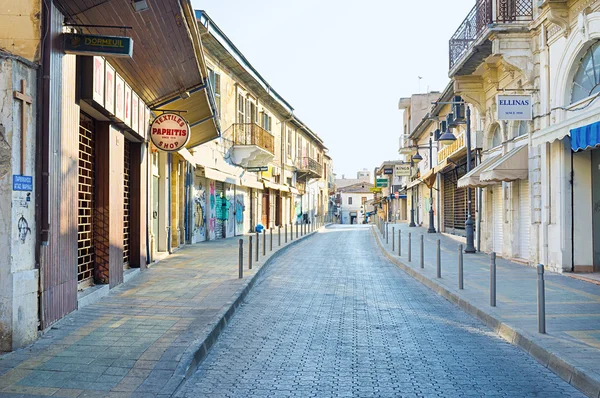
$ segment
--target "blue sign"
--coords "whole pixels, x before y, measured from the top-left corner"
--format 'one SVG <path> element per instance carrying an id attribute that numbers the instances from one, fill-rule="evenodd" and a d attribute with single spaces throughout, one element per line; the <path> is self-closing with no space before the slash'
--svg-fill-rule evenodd
<path id="1" fill-rule="evenodd" d="M 32 176 L 13 175 L 13 190 L 16 191 L 33 191 L 33 180 Z"/>

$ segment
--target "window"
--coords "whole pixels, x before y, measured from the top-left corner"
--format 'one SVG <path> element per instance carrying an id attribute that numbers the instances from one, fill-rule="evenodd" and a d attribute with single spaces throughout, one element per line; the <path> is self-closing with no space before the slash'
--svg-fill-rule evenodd
<path id="1" fill-rule="evenodd" d="M 287 155 L 291 160 L 292 154 L 292 130 L 288 129 L 287 132 Z"/>
<path id="2" fill-rule="evenodd" d="M 577 71 L 574 77 L 573 81 L 571 97 L 571 103 L 574 103 L 600 92 L 600 41 L 596 41 L 582 58 Z"/>
<path id="3" fill-rule="evenodd" d="M 352 205 L 352 197 L 348 197 L 348 205 Z"/>
<path id="4" fill-rule="evenodd" d="M 302 138 L 303 137 L 299 136 L 297 138 L 297 147 L 296 145 L 297 151 L 297 159 L 300 159 L 302 156 Z"/>
<path id="5" fill-rule="evenodd" d="M 270 132 L 271 132 L 272 122 L 272 118 L 264 111 L 260 114 L 262 115 L 261 119 L 261 127 Z"/>
<path id="6" fill-rule="evenodd" d="M 218 115 L 222 114 L 221 113 L 221 101 L 220 78 L 220 74 L 216 73 L 213 69 L 208 69 L 209 73 L 209 84 L 213 93 L 215 100 Z"/>
<path id="7" fill-rule="evenodd" d="M 361 200 L 362 205 L 364 206 L 367 200 L 367 197 L 362 197 Z"/>
<path id="8" fill-rule="evenodd" d="M 245 106 L 246 108 L 245 100 L 244 96 L 242 94 L 238 94 L 238 123 L 246 123 L 245 112 Z"/>
<path id="9" fill-rule="evenodd" d="M 516 134 L 517 137 L 525 135 L 527 135 L 529 131 L 529 126 L 527 121 L 520 121 L 518 127 Z"/>
<path id="10" fill-rule="evenodd" d="M 502 137 L 501 130 L 499 125 L 496 125 L 494 129 L 493 130 L 491 138 L 491 148 L 494 148 L 502 144 Z"/>

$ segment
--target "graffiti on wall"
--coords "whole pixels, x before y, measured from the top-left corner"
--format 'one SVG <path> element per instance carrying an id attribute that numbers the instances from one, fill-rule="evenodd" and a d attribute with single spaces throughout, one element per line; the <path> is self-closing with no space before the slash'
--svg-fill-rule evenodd
<path id="1" fill-rule="evenodd" d="M 234 200 L 234 194 L 233 189 L 230 188 L 226 193 L 227 207 L 228 214 L 227 225 L 227 236 L 235 236 L 235 218 L 234 214 L 235 210 L 235 206 L 233 206 Z"/>
<path id="2" fill-rule="evenodd" d="M 23 244 L 25 243 L 27 235 L 32 232 L 28 224 L 28 222 L 22 215 L 18 221 L 18 224 L 19 238 Z"/>
<path id="3" fill-rule="evenodd" d="M 194 228 L 193 232 L 195 241 L 202 241 L 206 240 L 206 192 L 204 186 L 199 182 L 195 188 L 194 205 Z"/>
<path id="4" fill-rule="evenodd" d="M 209 194 L 210 212 L 208 218 L 209 239 L 215 239 L 216 221 L 216 203 L 215 182 L 210 180 L 209 187 Z"/>
<path id="5" fill-rule="evenodd" d="M 235 198 L 235 214 L 236 230 L 238 234 L 242 234 L 244 231 L 244 195 L 238 194 Z"/>

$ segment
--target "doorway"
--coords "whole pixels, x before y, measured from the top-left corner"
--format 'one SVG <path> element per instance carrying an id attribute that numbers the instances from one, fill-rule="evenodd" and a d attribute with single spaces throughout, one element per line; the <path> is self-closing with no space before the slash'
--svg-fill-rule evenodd
<path id="1" fill-rule="evenodd" d="M 265 228 L 268 228 L 270 221 L 270 199 L 269 190 L 265 190 L 263 193 L 262 200 L 262 223 Z"/>

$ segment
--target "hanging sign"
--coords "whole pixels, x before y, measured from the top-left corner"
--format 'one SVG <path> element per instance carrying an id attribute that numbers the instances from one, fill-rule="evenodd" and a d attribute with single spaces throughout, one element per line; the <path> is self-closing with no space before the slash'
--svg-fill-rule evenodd
<path id="1" fill-rule="evenodd" d="M 133 45 L 133 41 L 130 37 L 77 34 L 68 33 L 64 35 L 64 45 L 65 53 L 84 55 L 100 55 L 116 57 L 132 57 Z"/>
<path id="2" fill-rule="evenodd" d="M 410 174 L 410 164 L 402 164 L 400 165 L 396 165 L 395 168 L 395 176 L 399 177 L 402 176 L 409 176 Z"/>
<path id="3" fill-rule="evenodd" d="M 388 175 L 393 175 L 394 171 L 394 169 L 392 168 L 384 168 L 383 170 L 383 174 Z"/>
<path id="4" fill-rule="evenodd" d="M 498 120 L 532 120 L 532 95 L 497 95 L 497 104 Z"/>
<path id="5" fill-rule="evenodd" d="M 173 152 L 177 151 L 186 145 L 190 138 L 190 128 L 188 123 L 184 118 L 177 114 L 173 113 L 164 113 L 156 118 L 153 122 L 150 129 L 151 139 L 154 145 L 159 149 L 164 151 Z"/>
<path id="6" fill-rule="evenodd" d="M 268 166 L 258 166 L 256 167 L 248 167 L 246 170 L 249 172 L 265 172 L 269 170 Z"/>
<path id="7" fill-rule="evenodd" d="M 376 187 L 387 187 L 388 185 L 388 179 L 386 178 L 377 178 L 376 181 Z"/>

